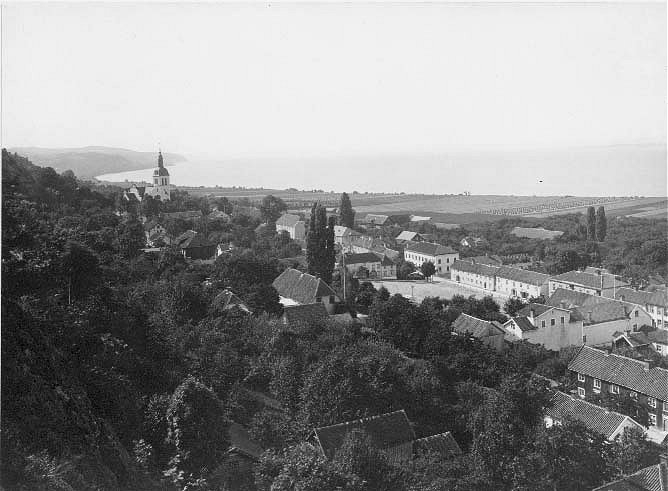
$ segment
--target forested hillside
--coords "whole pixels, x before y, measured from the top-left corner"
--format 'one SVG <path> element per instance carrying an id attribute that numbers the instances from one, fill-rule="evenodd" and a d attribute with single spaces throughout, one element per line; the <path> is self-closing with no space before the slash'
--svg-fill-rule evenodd
<path id="1" fill-rule="evenodd" d="M 316 319 L 291 324 L 278 320 L 282 309 L 271 283 L 287 265 L 294 265 L 295 242 L 253 216 L 235 213 L 228 223 L 207 224 L 207 234 L 219 241 L 234 241 L 238 248 L 210 264 L 190 262 L 169 247 L 155 255 L 141 254 L 145 232 L 135 213 L 232 207 L 228 200 L 209 201 L 177 192 L 170 204 L 148 203 L 120 214 L 120 188 L 84 185 L 73 173 L 59 174 L 3 150 L 2 243 L 2 487 L 9 490 L 350 490 L 525 490 L 550 489 L 586 490 L 656 461 L 656 449 L 638 432 L 611 444 L 576 421 L 545 429 L 542 419 L 550 394 L 541 375 L 569 386 L 565 368 L 574 350 L 557 353 L 520 343 L 500 355 L 477 341 L 449 334 L 452 323 L 462 311 L 492 321 L 506 318 L 492 298 L 425 299 L 420 305 L 351 280 L 350 310 L 369 312 L 367 327 Z M 398 466 L 376 450 L 363 433 L 351 435 L 333 459 L 326 459 L 305 443 L 313 428 L 404 409 L 418 437 L 450 431 L 465 453 L 449 461 L 427 451 Z M 260 447 L 262 455 L 252 464 L 238 450 L 246 440 Z M 226 308 L 226 289 L 231 289 L 253 312 Z M 178 234 L 186 225 L 176 222 L 168 225 Z M 332 284 L 340 291 L 341 279 L 336 272 Z M 239 442 L 237 429 L 242 428 L 248 439 Z"/>

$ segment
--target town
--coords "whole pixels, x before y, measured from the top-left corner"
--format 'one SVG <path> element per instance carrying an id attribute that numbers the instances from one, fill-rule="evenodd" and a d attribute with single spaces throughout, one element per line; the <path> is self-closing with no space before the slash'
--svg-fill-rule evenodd
<path id="1" fill-rule="evenodd" d="M 576 444 L 588 457 L 562 464 L 561 489 L 662 489 L 642 486 L 665 475 L 668 437 L 668 291 L 665 280 L 665 245 L 658 263 L 623 267 L 607 261 L 601 250 L 613 257 L 611 237 L 641 219 L 606 219 L 605 208 L 540 221 L 546 226 L 567 225 L 563 231 L 528 225 L 520 219 L 441 229 L 428 216 L 368 214 L 359 218 L 346 192 L 334 208 L 314 202 L 310 209 L 294 209 L 270 194 L 255 202 L 218 196 L 193 198 L 173 184 L 160 152 L 150 185 L 129 183 L 126 188 L 79 181 L 74 176 L 35 167 L 18 155 L 3 151 L 4 207 L 9 214 L 26 213 L 17 199 L 39 199 L 43 210 L 76 207 L 81 211 L 59 220 L 51 233 L 60 234 L 65 253 L 53 273 L 43 270 L 38 256 L 6 219 L 3 299 L 11 283 L 13 297 L 43 291 L 57 302 L 47 309 L 73 319 L 73 307 L 96 299 L 128 264 L 123 287 L 141 302 L 116 318 L 102 312 L 119 309 L 127 300 L 106 300 L 95 309 L 102 343 L 129 343 L 136 357 L 140 348 L 127 329 L 146 331 L 148 348 L 136 381 L 122 390 L 138 391 L 141 383 L 168 388 L 177 370 L 192 374 L 168 394 L 151 396 L 145 409 L 119 400 L 115 411 L 135 414 L 117 430 L 133 438 L 136 452 L 143 452 L 144 486 L 167 467 L 171 452 L 189 450 L 173 468 L 197 474 L 199 466 L 221 468 L 206 478 L 224 489 L 266 489 L 297 471 L 296 460 L 306 459 L 336 481 L 401 482 L 421 488 L 437 479 L 462 488 L 492 478 L 476 466 L 500 458 L 499 451 L 479 446 L 497 423 L 518 424 L 518 452 L 539 451 L 551 431 L 569 432 L 559 453 Z M 166 428 L 179 428 L 177 396 L 187 405 L 203 397 L 219 408 L 221 420 L 202 414 L 206 425 L 220 425 L 216 435 L 178 442 L 158 426 L 147 430 L 145 417 L 158 418 Z M 603 458 L 607 465 L 585 479 L 571 470 Z M 158 355 L 176 358 L 167 373 L 147 375 L 165 365 L 149 361 Z M 4 332 L 36 323 L 38 318 L 12 325 L 6 316 Z M 155 298 L 139 320 L 132 311 L 148 307 L 141 298 Z M 539 475 L 525 477 L 529 489 L 537 489 Z M 480 411 L 500 404 L 509 405 L 501 413 Z M 37 287 L 34 281 L 46 273 L 56 276 Z M 91 400 L 95 405 L 110 400 L 102 392 Z M 353 459 L 347 468 L 339 468 L 344 454 Z M 494 478 L 515 481 L 516 471 Z M 511 452 L 505 465 L 519 466 Z M 365 372 L 349 379 L 348 370 Z M 188 478 L 169 478 L 178 485 Z M 357 460 L 362 450 L 369 460 Z M 45 231 L 46 219 L 36 220 Z"/>

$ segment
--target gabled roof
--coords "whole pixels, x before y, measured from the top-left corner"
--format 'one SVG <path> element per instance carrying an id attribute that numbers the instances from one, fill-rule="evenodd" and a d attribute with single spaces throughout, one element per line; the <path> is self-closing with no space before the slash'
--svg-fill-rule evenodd
<path id="1" fill-rule="evenodd" d="M 334 457 L 337 451 L 342 445 L 347 434 L 356 429 L 362 430 L 367 434 L 374 445 L 380 449 L 387 449 L 412 442 L 416 437 L 404 410 L 393 412 L 315 429 L 314 433 L 326 458 L 330 459 Z"/>
<path id="2" fill-rule="evenodd" d="M 504 326 L 509 323 L 514 322 L 522 332 L 534 330 L 538 329 L 529 319 L 529 318 L 525 316 L 516 316 L 511 319 L 504 324 Z"/>
<path id="3" fill-rule="evenodd" d="M 518 315 L 530 317 L 532 309 L 535 317 L 539 316 L 553 309 L 553 306 L 537 303 L 529 303 L 518 311 Z"/>
<path id="4" fill-rule="evenodd" d="M 276 225 L 279 226 L 294 227 L 298 222 L 302 221 L 298 215 L 290 214 L 284 214 L 276 220 Z"/>
<path id="5" fill-rule="evenodd" d="M 355 253 L 345 254 L 345 259 L 346 265 L 360 264 L 367 263 L 380 263 L 382 260 L 380 256 L 374 253 L 370 252 L 366 252 L 362 253 Z"/>
<path id="6" fill-rule="evenodd" d="M 462 454 L 462 450 L 461 449 L 450 432 L 447 432 L 438 434 L 418 439 L 414 441 L 414 453 L 434 453 L 446 459 L 458 456 Z"/>
<path id="7" fill-rule="evenodd" d="M 502 327 L 497 321 L 486 321 L 463 313 L 458 316 L 452 326 L 452 330 L 460 335 L 469 334 L 477 338 L 483 338 L 496 335 L 504 335 L 506 331 Z"/>
<path id="8" fill-rule="evenodd" d="M 511 280 L 538 286 L 542 286 L 549 280 L 550 276 L 546 274 L 536 272 L 518 268 L 514 268 L 509 266 L 501 266 L 497 272 L 497 277 Z"/>
<path id="9" fill-rule="evenodd" d="M 647 363 L 614 354 L 608 354 L 603 351 L 584 345 L 568 366 L 569 370 L 625 387 L 629 389 L 664 401 L 668 400 L 668 370 L 660 368 L 647 368 Z"/>
<path id="10" fill-rule="evenodd" d="M 552 276 L 551 280 L 582 286 L 594 289 L 598 289 L 600 290 L 603 285 L 603 289 L 613 288 L 614 286 L 619 287 L 628 284 L 620 278 L 613 275 L 605 274 L 596 274 L 578 271 L 569 271 L 553 277 Z"/>
<path id="11" fill-rule="evenodd" d="M 336 296 L 336 292 L 321 279 L 303 272 L 290 268 L 284 271 L 276 278 L 272 284 L 280 296 L 287 298 L 301 304 L 307 304 L 316 303 L 316 297 Z"/>
<path id="12" fill-rule="evenodd" d="M 576 314 L 575 318 L 583 320 L 587 324 L 593 324 L 612 321 L 615 320 L 628 319 L 631 312 L 636 306 L 630 303 L 620 301 L 609 298 L 573 291 L 559 287 L 547 301 L 547 305 L 551 305 L 557 307 L 562 306 L 569 309 Z"/>
<path id="13" fill-rule="evenodd" d="M 243 311 L 250 312 L 249 308 L 248 308 L 240 298 L 229 289 L 225 289 L 215 297 L 212 303 L 214 309 L 219 312 L 223 313 L 222 312 L 230 310 L 234 308 L 238 308 Z"/>
<path id="14" fill-rule="evenodd" d="M 361 234 L 355 230 L 348 227 L 337 225 L 335 225 L 334 229 L 334 233 L 335 237 L 359 236 L 361 236 Z"/>
<path id="15" fill-rule="evenodd" d="M 644 332 L 632 332 L 628 333 L 624 332 L 618 332 L 613 334 L 613 342 L 617 343 L 616 342 L 622 339 L 624 339 L 630 347 L 634 348 L 642 346 L 648 346 L 651 342 L 647 336 Z"/>
<path id="16" fill-rule="evenodd" d="M 668 292 L 659 290 L 651 292 L 622 287 L 617 289 L 615 293 L 615 298 L 638 305 L 644 306 L 648 305 L 659 306 L 664 308 L 668 308 Z"/>
<path id="17" fill-rule="evenodd" d="M 187 230 L 180 235 L 174 240 L 174 244 L 179 247 L 180 247 L 182 246 L 180 245 L 185 243 L 197 234 L 197 232 L 193 230 Z"/>
<path id="18" fill-rule="evenodd" d="M 610 411 L 604 408 L 565 393 L 558 391 L 550 398 L 550 404 L 546 409 L 546 415 L 560 421 L 569 418 L 577 420 L 585 424 L 589 429 L 601 434 L 608 439 L 612 439 L 622 431 L 624 427 L 634 426 L 644 432 L 644 427 L 631 418 L 618 412 Z"/>
<path id="19" fill-rule="evenodd" d="M 483 256 L 475 256 L 463 258 L 460 258 L 460 260 L 478 264 L 481 264 L 490 266 L 499 267 L 503 265 L 502 260 L 496 256 L 491 256 L 485 255 Z"/>
<path id="20" fill-rule="evenodd" d="M 407 251 L 414 252 L 427 255 L 434 256 L 446 254 L 457 254 L 457 251 L 452 248 L 448 246 L 444 246 L 439 244 L 427 242 L 413 242 L 411 241 L 406 244 L 405 249 Z"/>
<path id="21" fill-rule="evenodd" d="M 390 218 L 386 215 L 372 214 L 367 214 L 364 219 L 364 222 L 370 224 L 372 223 L 378 225 L 384 225 L 386 221 Z"/>
<path id="22" fill-rule="evenodd" d="M 402 231 L 396 238 L 395 236 L 395 240 L 400 241 L 413 241 L 416 237 L 416 236 L 420 237 L 418 233 L 413 231 Z"/>
<path id="23" fill-rule="evenodd" d="M 238 423 L 232 422 L 229 426 L 228 430 L 231 449 L 229 450 L 238 452 L 254 460 L 258 460 L 264 449 L 256 442 L 252 440 L 248 431 Z"/>
<path id="24" fill-rule="evenodd" d="M 595 489 L 594 491 L 668 491 L 668 464 L 663 462 L 644 468 L 635 473 L 613 482 L 606 484 Z"/>
<path id="25" fill-rule="evenodd" d="M 324 319 L 329 316 L 323 303 L 319 302 L 310 304 L 290 306 L 285 306 L 283 312 L 285 321 L 289 324 L 301 323 Z"/>
<path id="26" fill-rule="evenodd" d="M 212 247 L 217 245 L 213 242 L 209 241 L 204 234 L 197 233 L 197 234 L 179 243 L 179 248 L 184 249 L 188 249 L 202 247 Z"/>
<path id="27" fill-rule="evenodd" d="M 491 277 L 495 276 L 497 271 L 499 268 L 494 266 L 490 266 L 483 264 L 474 263 L 467 261 L 459 260 L 455 260 L 451 267 L 451 271 L 454 270 L 458 271 L 465 272 L 487 276 Z"/>

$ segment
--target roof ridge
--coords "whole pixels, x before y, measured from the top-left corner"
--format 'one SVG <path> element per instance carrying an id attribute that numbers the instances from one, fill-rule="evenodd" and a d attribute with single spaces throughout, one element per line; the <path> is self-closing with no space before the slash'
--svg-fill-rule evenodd
<path id="1" fill-rule="evenodd" d="M 318 430 L 336 427 L 348 425 L 353 423 L 357 423 L 364 422 L 398 413 L 404 413 L 408 421 L 408 418 L 406 414 L 404 408 L 399 410 L 393 411 L 386 413 L 379 414 L 362 418 L 351 420 L 343 422 L 321 427 L 315 428 L 316 432 Z"/>

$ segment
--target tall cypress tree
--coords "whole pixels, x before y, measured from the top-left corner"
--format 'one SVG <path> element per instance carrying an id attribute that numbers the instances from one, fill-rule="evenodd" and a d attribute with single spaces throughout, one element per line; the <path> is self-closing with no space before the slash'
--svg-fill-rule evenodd
<path id="1" fill-rule="evenodd" d="M 604 241 L 607 233 L 607 220 L 604 208 L 603 206 L 599 206 L 596 213 L 596 240 L 600 241 Z"/>
<path id="2" fill-rule="evenodd" d="M 354 224 L 355 211 L 352 207 L 351 201 L 347 193 L 343 192 L 341 196 L 339 208 L 339 224 L 347 227 L 352 228 Z"/>
<path id="3" fill-rule="evenodd" d="M 596 215 L 595 208 L 592 206 L 587 209 L 587 221 L 586 225 L 587 229 L 587 240 L 596 240 Z"/>
<path id="4" fill-rule="evenodd" d="M 334 228 L 336 224 L 335 217 L 331 216 L 328 221 L 328 226 L 326 230 L 326 246 L 325 261 L 323 267 L 323 273 L 322 277 L 326 283 L 331 284 L 335 263 L 336 258 L 335 245 L 335 239 Z"/>
<path id="5" fill-rule="evenodd" d="M 316 216 L 318 203 L 314 203 L 311 209 L 311 212 L 308 229 L 306 236 L 307 250 L 307 269 L 308 273 L 314 275 L 317 273 L 319 241 L 316 224 Z"/>

